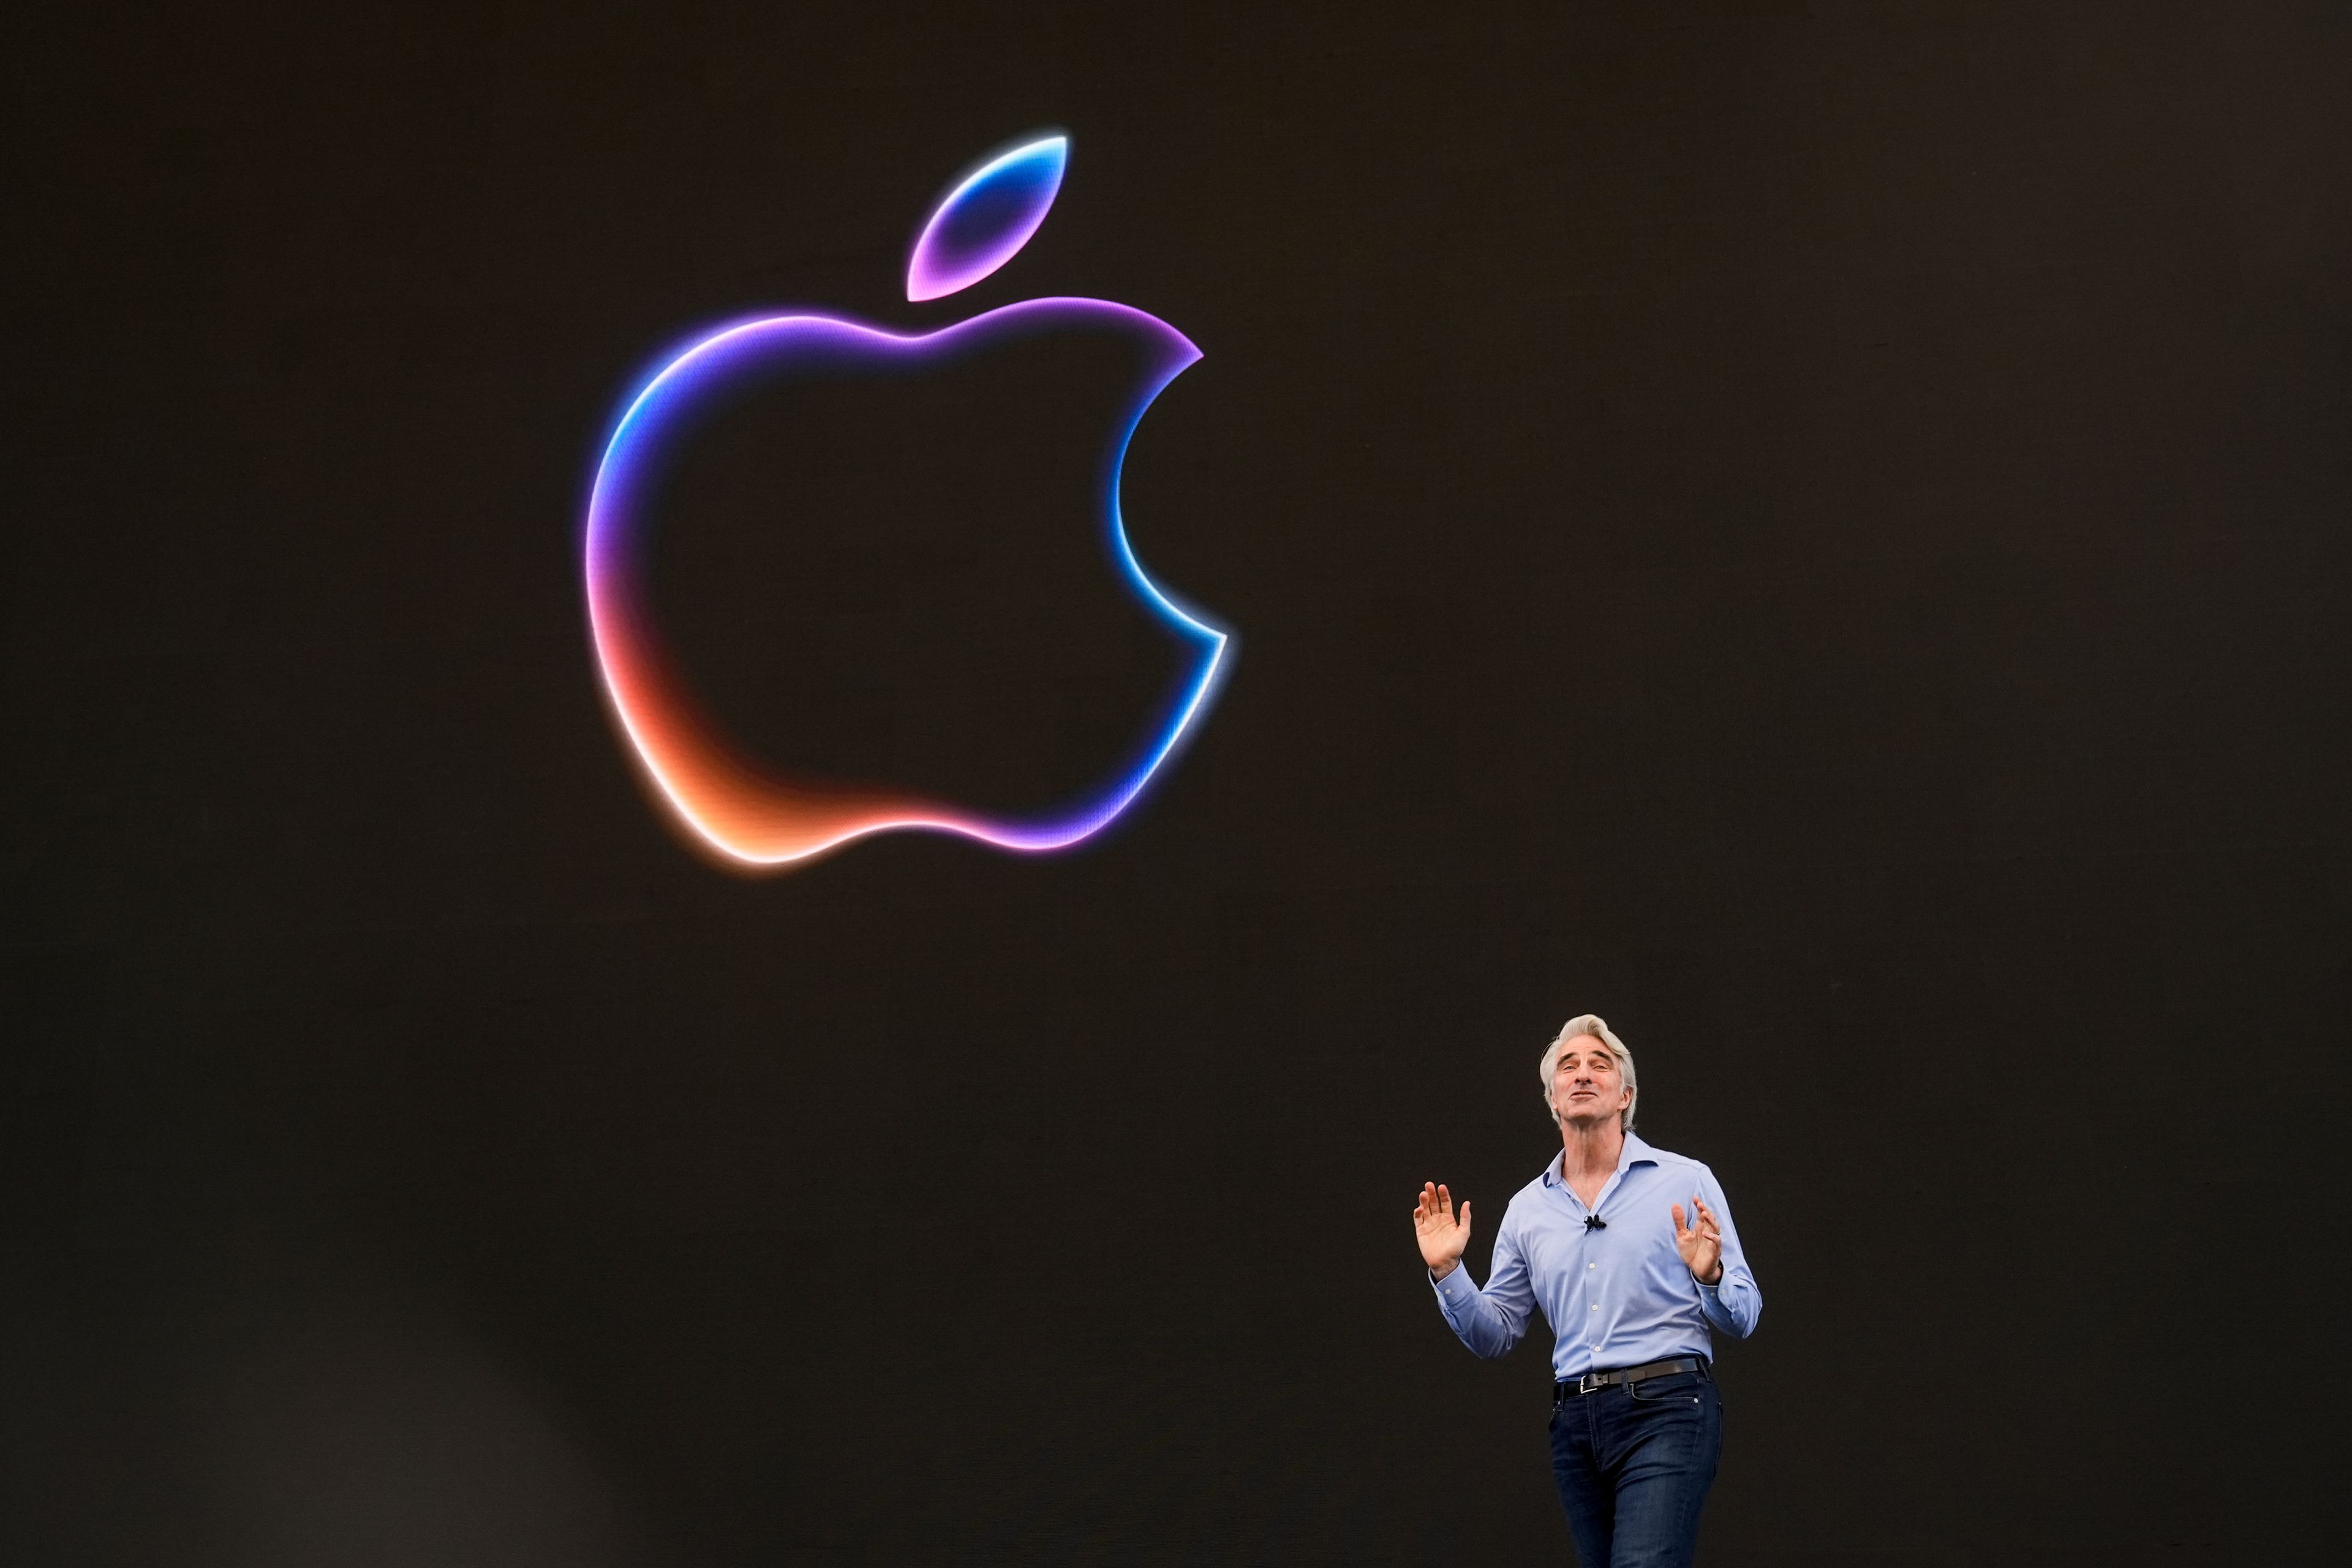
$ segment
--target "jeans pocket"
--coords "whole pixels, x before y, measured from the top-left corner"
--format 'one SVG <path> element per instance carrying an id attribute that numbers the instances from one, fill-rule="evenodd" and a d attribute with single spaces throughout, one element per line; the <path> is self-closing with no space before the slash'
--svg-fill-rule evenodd
<path id="1" fill-rule="evenodd" d="M 1702 1405 L 1706 1396 L 1706 1379 L 1699 1373 L 1690 1372 L 1660 1375 L 1626 1385 L 1631 1401 L 1638 1405 L 1689 1408 Z"/>

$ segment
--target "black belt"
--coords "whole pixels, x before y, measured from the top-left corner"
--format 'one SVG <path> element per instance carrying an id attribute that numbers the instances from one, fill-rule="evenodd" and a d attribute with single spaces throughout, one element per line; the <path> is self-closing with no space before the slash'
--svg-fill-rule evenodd
<path id="1" fill-rule="evenodd" d="M 1553 1403 L 1561 1404 L 1569 1395 L 1587 1394 L 1612 1385 L 1629 1384 L 1653 1377 L 1675 1373 L 1706 1371 L 1707 1363 L 1704 1358 L 1683 1357 L 1659 1361 L 1620 1370 L 1589 1372 L 1579 1378 L 1556 1382 L 1553 1391 Z"/>

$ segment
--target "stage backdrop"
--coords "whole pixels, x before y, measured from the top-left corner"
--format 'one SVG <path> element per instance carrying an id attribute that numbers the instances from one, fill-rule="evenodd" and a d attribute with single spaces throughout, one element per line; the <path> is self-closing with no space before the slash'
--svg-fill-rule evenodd
<path id="1" fill-rule="evenodd" d="M 1440 1321 L 1407 1223 L 1425 1178 L 1476 1200 L 1478 1275 L 1507 1198 L 1556 1150 L 1533 1066 L 1560 1019 L 1598 1009 L 1638 1054 L 1643 1134 L 1721 1176 L 1767 1300 L 1758 1336 L 1718 1347 L 1729 1434 L 1702 1552 L 1721 1565 L 2318 1563 L 2340 1551 L 2352 533 L 2352 31 L 2301 5 L 782 6 L 517 3 L 497 6 L 43 6 L 6 23 L 0 353 L 6 627 L 0 750 L 0 1555 L 26 1563 L 621 1565 L 1564 1562 L 1544 1444 L 1549 1336 L 1483 1364 Z M 776 876 L 738 876 L 691 846 L 615 724 L 591 639 L 581 542 L 592 477 L 630 396 L 698 335 L 748 317 L 814 309 L 908 334 L 1054 295 L 1118 301 L 1197 344 L 1126 454 L 1126 532 L 1150 580 L 1233 640 L 1213 699 L 1133 806 L 1064 853 L 891 833 Z M 1061 332 L 926 370 L 750 389 L 680 448 L 635 582 L 704 719 L 778 773 L 891 786 L 991 813 L 1049 815 L 1111 779 L 1184 679 L 1181 640 L 1104 552 L 1099 459 L 1139 372 L 1131 341 Z M 962 293 L 907 301 L 917 226 L 974 158 L 1049 132 L 1071 139 L 1058 199 L 1020 254 Z"/>

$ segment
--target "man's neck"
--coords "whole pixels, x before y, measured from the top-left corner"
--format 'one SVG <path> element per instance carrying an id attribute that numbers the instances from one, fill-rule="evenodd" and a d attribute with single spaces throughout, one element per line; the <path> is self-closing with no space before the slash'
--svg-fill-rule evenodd
<path id="1" fill-rule="evenodd" d="M 1564 1176 L 1571 1182 L 1614 1173 L 1622 1152 L 1625 1135 L 1614 1116 L 1603 1121 L 1592 1122 L 1571 1121 L 1562 1122 Z"/>

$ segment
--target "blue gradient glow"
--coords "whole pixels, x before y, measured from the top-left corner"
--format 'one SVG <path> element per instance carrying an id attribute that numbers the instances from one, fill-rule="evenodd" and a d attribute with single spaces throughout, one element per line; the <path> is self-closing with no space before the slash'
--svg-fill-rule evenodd
<path id="1" fill-rule="evenodd" d="M 907 278 L 907 299 L 919 302 L 954 294 L 994 272 L 1018 253 L 1041 226 L 1058 192 L 1066 164 L 1068 138 L 1054 135 L 1026 142 L 988 160 L 957 184 L 931 213 L 910 252 Z"/>
<path id="2" fill-rule="evenodd" d="M 868 835 L 899 829 L 944 831 L 1025 852 L 1066 847 L 1101 830 L 1139 796 L 1212 700 L 1225 668 L 1230 635 L 1162 592 L 1145 571 L 1129 539 L 1118 491 L 1126 454 L 1142 416 L 1165 385 L 1200 357 L 1199 350 L 1167 323 L 1126 305 L 1077 297 L 1024 300 L 927 334 L 899 334 L 845 319 L 804 313 L 735 323 L 695 342 L 661 369 L 623 414 L 602 458 L 589 502 L 583 551 L 592 631 L 610 701 L 646 771 L 678 819 L 709 847 L 742 866 L 771 867 L 799 861 Z M 1117 421 L 1097 493 L 1108 548 L 1123 580 L 1195 654 L 1192 671 L 1125 763 L 1076 807 L 1034 818 L 992 816 L 921 797 L 774 773 L 740 754 L 701 711 L 657 635 L 644 574 L 661 479 L 680 443 L 730 392 L 753 379 L 853 374 L 876 365 L 919 368 L 1035 331 L 1107 328 L 1142 345 L 1147 363 Z"/>
<path id="3" fill-rule="evenodd" d="M 1229 665 L 1230 635 L 1165 594 L 1146 573 L 1129 539 L 1118 491 L 1126 454 L 1144 412 L 1201 351 L 1169 324 L 1130 306 L 1085 298 L 1037 298 L 1005 306 L 927 333 L 908 334 L 824 313 L 798 313 L 738 321 L 709 331 L 663 359 L 617 419 L 597 467 L 583 526 L 583 565 L 592 636 L 608 700 L 648 780 L 693 840 L 740 868 L 776 868 L 803 861 L 866 836 L 899 829 L 946 832 L 1025 852 L 1065 848 L 1103 829 L 1140 795 L 1210 705 Z M 705 713 L 658 633 L 645 573 L 663 478 L 688 437 L 751 382 L 925 370 L 1019 336 L 1069 330 L 1108 331 L 1139 346 L 1144 364 L 1114 419 L 1095 498 L 1108 549 L 1122 580 L 1190 651 L 1192 663 L 1176 696 L 1147 723 L 1127 758 L 1076 805 L 1033 816 L 993 816 L 908 793 L 782 773 L 745 755 Z M 995 271 L 1028 241 L 1053 204 L 1067 160 L 1066 137 L 1036 137 L 986 161 L 956 185 L 929 217 L 909 258 L 908 297 L 918 301 L 951 293 Z"/>

